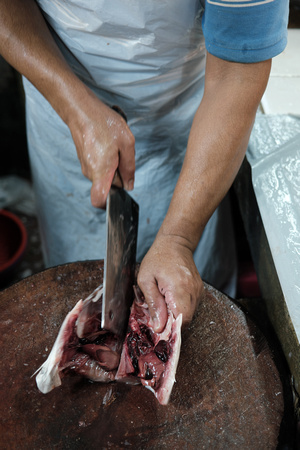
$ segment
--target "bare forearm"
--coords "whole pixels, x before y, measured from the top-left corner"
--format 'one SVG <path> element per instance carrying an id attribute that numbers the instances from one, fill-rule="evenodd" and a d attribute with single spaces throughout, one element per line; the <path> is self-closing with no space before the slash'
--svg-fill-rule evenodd
<path id="1" fill-rule="evenodd" d="M 134 152 L 134 138 L 128 126 L 121 116 L 99 100 L 96 96 L 71 70 L 56 44 L 51 34 L 40 10 L 33 0 L 0 0 L 1 13 L 0 18 L 0 52 L 7 61 L 28 79 L 44 96 L 68 126 L 73 138 L 81 165 L 82 173 L 92 181 L 91 196 L 91 203 L 97 207 L 104 207 L 107 195 L 113 180 L 117 167 L 125 189 L 133 189 L 135 167 Z"/>
<path id="2" fill-rule="evenodd" d="M 250 65 L 229 63 L 208 55 L 207 63 L 205 93 L 200 106 L 195 116 L 189 139 L 187 151 L 183 166 L 168 213 L 160 230 L 160 234 L 173 235 L 179 239 L 193 251 L 197 244 L 208 220 L 230 187 L 242 162 L 247 146 L 256 111 L 266 86 L 271 65 L 270 61 Z"/>
<path id="3" fill-rule="evenodd" d="M 74 75 L 60 52 L 52 36 L 37 4 L 32 0 L 0 0 L 1 11 L 0 20 L 0 52 L 5 59 L 17 70 L 32 82 L 40 92 L 44 95 L 65 122 L 67 122 L 72 113 L 72 107 L 75 108 L 75 102 L 81 91 L 84 92 L 85 88 L 78 78 Z M 74 104 L 71 103 L 74 98 Z"/>

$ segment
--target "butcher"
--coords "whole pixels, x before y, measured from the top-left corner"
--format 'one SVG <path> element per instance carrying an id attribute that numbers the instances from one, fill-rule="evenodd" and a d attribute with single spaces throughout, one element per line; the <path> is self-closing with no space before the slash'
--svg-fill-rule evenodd
<path id="1" fill-rule="evenodd" d="M 272 58 L 284 50 L 287 40 L 288 0 L 150 0 L 146 2 L 134 0 L 1 0 L 0 53 L 22 75 L 26 97 L 26 118 L 29 153 L 45 262 L 49 266 L 80 260 L 104 258 L 105 244 L 105 205 L 110 186 L 115 184 L 129 191 L 140 206 L 137 259 L 141 261 L 138 282 L 148 304 L 154 329 L 161 332 L 167 320 L 167 304 L 176 317 L 182 312 L 184 324 L 190 321 L 201 295 L 204 280 L 234 297 L 237 271 L 232 220 L 227 193 L 243 160 L 257 110 L 268 81 Z"/>

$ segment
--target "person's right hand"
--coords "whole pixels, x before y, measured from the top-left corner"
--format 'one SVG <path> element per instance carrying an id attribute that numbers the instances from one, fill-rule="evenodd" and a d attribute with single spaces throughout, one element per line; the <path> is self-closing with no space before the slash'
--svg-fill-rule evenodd
<path id="1" fill-rule="evenodd" d="M 109 190 L 116 172 L 120 177 L 119 184 L 122 184 L 125 189 L 129 190 L 133 189 L 135 167 L 134 138 L 124 119 L 119 114 L 103 103 L 96 96 L 74 73 L 64 58 L 50 32 L 43 15 L 37 3 L 33 0 L 24 1 L 20 0 L 1 1 L 0 27 L 0 53 L 10 64 L 30 81 L 48 101 L 61 118 L 69 127 L 76 147 L 83 174 L 92 181 L 91 201 L 94 206 L 104 208 Z"/>
<path id="2" fill-rule="evenodd" d="M 103 208 L 105 207 L 107 196 L 112 183 L 120 186 L 122 182 L 122 186 L 127 190 L 132 190 L 134 183 L 135 161 L 135 139 L 126 122 L 121 115 L 99 100 L 91 91 L 87 91 L 87 96 L 81 103 L 79 112 L 68 124 L 71 131 L 81 165 L 82 172 L 86 177 L 92 181 L 91 196 L 91 202 L 93 206 Z M 117 169 L 121 179 L 115 176 Z"/>

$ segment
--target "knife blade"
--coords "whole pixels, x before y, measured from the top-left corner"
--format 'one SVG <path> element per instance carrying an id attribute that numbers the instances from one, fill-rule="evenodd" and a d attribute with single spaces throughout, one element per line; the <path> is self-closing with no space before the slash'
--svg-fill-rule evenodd
<path id="1" fill-rule="evenodd" d="M 120 336 L 124 336 L 127 328 L 130 307 L 134 298 L 133 287 L 135 279 L 136 252 L 138 224 L 139 206 L 123 188 L 112 186 L 107 199 L 106 212 L 106 257 L 104 261 L 104 274 L 102 312 L 102 320 L 101 324 L 102 328 Z"/>

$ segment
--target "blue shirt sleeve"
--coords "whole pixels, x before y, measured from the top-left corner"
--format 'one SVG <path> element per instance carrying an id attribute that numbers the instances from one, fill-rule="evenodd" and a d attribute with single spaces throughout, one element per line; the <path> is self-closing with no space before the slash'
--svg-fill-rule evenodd
<path id="1" fill-rule="evenodd" d="M 258 62 L 269 59 L 277 55 L 283 51 L 287 43 L 287 29 L 289 9 L 289 0 L 205 0 L 205 8 L 202 20 L 202 26 L 205 39 L 205 43 L 207 51 L 215 56 L 225 60 L 244 63 L 249 63 Z"/>

